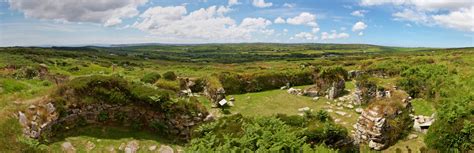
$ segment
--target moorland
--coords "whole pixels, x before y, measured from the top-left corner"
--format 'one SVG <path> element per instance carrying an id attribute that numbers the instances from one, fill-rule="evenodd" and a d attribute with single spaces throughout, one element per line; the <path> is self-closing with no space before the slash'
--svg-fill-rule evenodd
<path id="1" fill-rule="evenodd" d="M 71 47 L 0 47 L 0 152 L 59 152 L 64 151 L 93 152 L 145 152 L 166 151 L 207 152 L 250 151 L 273 152 L 360 152 L 373 151 L 396 152 L 469 152 L 474 149 L 474 48 L 411 48 L 356 44 L 297 44 L 247 43 L 237 44 L 169 45 L 165 44 L 147 44 Z"/>

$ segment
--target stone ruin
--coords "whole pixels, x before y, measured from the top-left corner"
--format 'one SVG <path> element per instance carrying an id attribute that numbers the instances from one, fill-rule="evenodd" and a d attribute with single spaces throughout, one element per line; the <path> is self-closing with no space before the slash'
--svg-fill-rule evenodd
<path id="1" fill-rule="evenodd" d="M 391 133 L 394 127 L 391 127 L 394 125 L 390 125 L 389 121 L 399 117 L 404 113 L 408 113 L 412 111 L 411 105 L 410 98 L 406 98 L 398 102 L 402 105 L 399 108 L 395 107 L 387 107 L 391 105 L 387 105 L 373 104 L 363 111 L 359 117 L 357 122 L 354 126 L 353 136 L 356 144 L 363 143 L 368 143 L 369 147 L 376 150 L 381 150 L 387 147 L 393 140 L 388 133 Z M 381 100 L 380 102 L 390 103 L 391 102 Z M 398 125 L 401 126 L 411 126 L 409 125 Z"/>
<path id="2" fill-rule="evenodd" d="M 23 128 L 23 134 L 27 137 L 35 139 L 43 140 L 43 138 L 48 138 L 52 136 L 57 132 L 65 131 L 90 124 L 91 125 L 109 125 L 113 124 L 128 127 L 139 125 L 143 129 L 154 131 L 176 136 L 182 140 L 188 140 L 193 126 L 203 121 L 208 114 L 207 112 L 202 112 L 198 113 L 194 116 L 189 113 L 182 112 L 168 113 L 163 112 L 148 106 L 135 104 L 120 104 L 98 103 L 80 105 L 74 104 L 63 106 L 57 106 L 47 98 L 44 98 L 38 102 L 29 106 L 27 110 L 18 112 L 18 119 Z"/>
<path id="3" fill-rule="evenodd" d="M 415 115 L 411 115 L 411 116 L 413 119 L 414 120 L 413 129 L 418 132 L 424 133 L 426 134 L 428 130 L 428 128 L 432 125 L 435 120 L 435 114 L 430 115 L 432 116 Z"/>
<path id="4" fill-rule="evenodd" d="M 315 97 L 324 96 L 329 99 L 335 99 L 340 96 L 343 95 L 345 87 L 345 81 L 343 80 L 341 80 L 337 82 L 332 82 L 330 86 L 329 86 L 325 91 L 324 88 L 319 87 L 316 85 L 314 85 L 303 90 L 301 89 L 290 88 L 286 91 L 290 94 L 301 96 Z"/>

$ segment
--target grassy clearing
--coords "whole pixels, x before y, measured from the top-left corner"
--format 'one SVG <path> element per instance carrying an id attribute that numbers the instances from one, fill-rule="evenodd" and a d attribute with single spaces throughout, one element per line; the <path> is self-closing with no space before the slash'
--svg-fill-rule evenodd
<path id="1" fill-rule="evenodd" d="M 334 111 L 329 113 L 333 119 L 340 119 L 339 123 L 350 130 L 352 126 L 357 120 L 358 114 L 353 110 L 341 107 L 340 111 L 334 101 L 326 99 L 321 97 L 318 101 L 314 101 L 311 97 L 299 96 L 288 94 L 286 90 L 271 90 L 269 91 L 259 92 L 255 93 L 251 93 L 236 95 L 231 95 L 236 99 L 235 106 L 230 109 L 231 113 L 239 113 L 245 116 L 269 116 L 274 115 L 280 113 L 280 114 L 297 115 L 299 108 L 308 107 L 314 111 L 330 109 Z M 347 116 L 342 116 L 335 113 L 337 111 L 347 112 Z M 305 86 L 294 87 L 297 88 L 304 88 Z"/>
<path id="2" fill-rule="evenodd" d="M 412 102 L 413 107 L 415 111 L 414 110 L 414 114 L 419 115 L 429 116 L 433 114 L 435 111 L 435 109 L 431 103 L 423 99 L 414 99 Z"/>

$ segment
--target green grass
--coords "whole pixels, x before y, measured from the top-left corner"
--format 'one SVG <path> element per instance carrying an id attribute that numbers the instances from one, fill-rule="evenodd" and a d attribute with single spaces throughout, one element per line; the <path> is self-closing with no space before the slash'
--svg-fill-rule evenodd
<path id="1" fill-rule="evenodd" d="M 412 101 L 412 105 L 415 111 L 414 111 L 416 115 L 420 115 L 431 116 L 435 111 L 435 109 L 431 103 L 423 99 L 415 99 Z"/>
<path id="2" fill-rule="evenodd" d="M 269 116 L 274 115 L 280 113 L 280 114 L 297 115 L 299 108 L 308 107 L 314 111 L 330 109 L 334 111 L 329 113 L 333 119 L 340 119 L 340 123 L 346 122 L 342 125 L 350 130 L 351 130 L 353 125 L 357 120 L 358 113 L 357 115 L 354 110 L 343 108 L 342 110 L 338 110 L 335 102 L 322 97 L 317 101 L 313 101 L 311 97 L 300 96 L 288 94 L 286 90 L 272 90 L 260 92 L 236 95 L 232 95 L 236 100 L 234 104 L 235 106 L 230 108 L 230 113 L 239 113 L 245 116 Z M 341 116 L 335 113 L 335 111 L 343 111 L 352 116 L 349 117 L 345 116 Z M 307 86 L 305 86 L 294 87 L 297 88 L 303 88 Z M 328 106 L 327 102 L 331 102 Z"/>

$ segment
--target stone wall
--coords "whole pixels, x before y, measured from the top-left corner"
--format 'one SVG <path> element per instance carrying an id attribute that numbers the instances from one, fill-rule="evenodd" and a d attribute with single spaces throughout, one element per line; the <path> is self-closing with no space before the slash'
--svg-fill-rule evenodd
<path id="1" fill-rule="evenodd" d="M 354 131 L 353 135 L 356 143 L 368 143 L 369 147 L 376 150 L 381 150 L 389 146 L 396 138 L 392 137 L 399 137 L 402 131 L 398 131 L 398 129 L 405 130 L 401 127 L 408 127 L 412 123 L 404 122 L 396 122 L 400 124 L 392 125 L 388 122 L 397 118 L 408 116 L 412 109 L 411 106 L 410 99 L 406 98 L 400 102 L 400 107 L 396 107 L 388 105 L 382 105 L 378 103 L 373 104 L 363 111 L 358 119 L 357 123 L 354 126 Z M 390 103 L 387 99 L 386 103 Z M 381 101 L 382 103 L 385 101 Z"/>
<path id="2" fill-rule="evenodd" d="M 91 124 L 98 125 L 113 125 L 138 128 L 157 132 L 161 134 L 177 136 L 179 139 L 186 140 L 190 137 L 191 128 L 202 121 L 208 115 L 207 112 L 201 112 L 196 114 L 179 111 L 180 112 L 171 112 L 165 113 L 159 109 L 148 106 L 132 104 L 125 105 L 115 104 L 99 103 L 83 105 L 57 106 L 47 100 L 44 100 L 36 104 L 30 106 L 26 111 L 17 113 L 20 122 L 23 127 L 23 132 L 25 136 L 36 139 L 48 138 L 55 135 L 55 133 Z"/>

